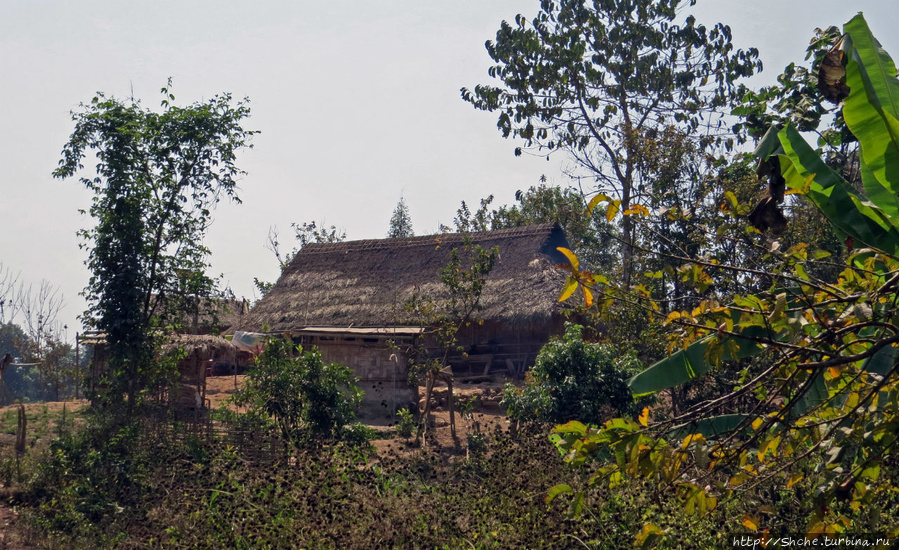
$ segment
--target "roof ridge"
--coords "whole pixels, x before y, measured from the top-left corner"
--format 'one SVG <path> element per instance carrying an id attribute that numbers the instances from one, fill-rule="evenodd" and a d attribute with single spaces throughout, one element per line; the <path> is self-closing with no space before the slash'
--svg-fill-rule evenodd
<path id="1" fill-rule="evenodd" d="M 459 233 L 439 233 L 430 235 L 396 238 L 366 239 L 333 243 L 310 243 L 303 247 L 298 253 L 303 255 L 381 249 L 385 248 L 394 249 L 408 248 L 432 245 L 438 246 L 461 243 L 465 237 L 470 237 L 474 242 L 504 238 L 536 235 L 542 233 L 549 233 L 556 224 L 550 221 L 549 223 L 537 224 L 477 232 Z"/>

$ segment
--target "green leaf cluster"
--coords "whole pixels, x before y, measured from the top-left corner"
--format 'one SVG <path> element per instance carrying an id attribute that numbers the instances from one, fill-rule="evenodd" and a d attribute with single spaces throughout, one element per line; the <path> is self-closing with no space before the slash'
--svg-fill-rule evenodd
<path id="1" fill-rule="evenodd" d="M 612 416 L 634 411 L 634 402 L 626 384 L 626 379 L 641 368 L 639 361 L 631 355 L 619 356 L 615 347 L 609 344 L 592 343 L 584 341 L 582 334 L 583 326 L 567 322 L 564 336 L 552 340 L 541 349 L 532 368 L 527 375 L 525 386 L 519 387 L 508 383 L 503 394 L 502 402 L 511 418 L 522 423 L 559 423 L 577 419 L 583 422 L 597 424 Z"/>
<path id="2" fill-rule="evenodd" d="M 257 359 L 254 368 L 249 371 L 246 383 L 235 396 L 234 400 L 238 405 L 250 407 L 252 414 L 273 420 L 284 439 L 301 448 L 315 440 L 337 440 L 352 437 L 357 410 L 362 400 L 363 393 L 358 386 L 358 380 L 349 368 L 338 363 L 324 363 L 321 352 L 314 348 L 306 350 L 283 338 L 271 338 Z"/>

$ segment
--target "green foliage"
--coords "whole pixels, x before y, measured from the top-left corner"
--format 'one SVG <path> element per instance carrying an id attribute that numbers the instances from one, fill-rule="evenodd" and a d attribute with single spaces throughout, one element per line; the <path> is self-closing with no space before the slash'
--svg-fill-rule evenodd
<path id="1" fill-rule="evenodd" d="M 45 456 L 35 465 L 35 469 L 20 497 L 30 510 L 26 517 L 52 540 L 58 537 L 93 537 L 98 540 L 105 540 L 118 515 L 140 515 L 144 513 L 145 477 L 152 468 L 160 465 L 159 459 L 162 455 L 154 452 L 154 445 L 140 437 L 141 427 L 134 423 L 111 428 L 89 423 L 84 429 L 77 431 L 65 429 L 50 444 Z"/>
<path id="2" fill-rule="evenodd" d="M 634 403 L 625 381 L 640 369 L 640 363 L 632 356 L 619 356 L 614 345 L 584 342 L 582 335 L 583 326 L 567 323 L 564 336 L 552 340 L 541 349 L 523 387 L 519 388 L 511 384 L 507 384 L 501 403 L 507 407 L 509 417 L 520 422 L 558 423 L 576 419 L 589 423 L 597 424 L 612 416 L 627 413 L 634 409 Z"/>
<path id="3" fill-rule="evenodd" d="M 438 297 L 414 293 L 403 307 L 403 312 L 400 322 L 434 329 L 442 355 L 442 361 L 435 357 L 430 357 L 436 361 L 421 361 L 428 356 L 424 350 L 409 350 L 413 355 L 412 360 L 416 362 L 410 372 L 414 376 L 420 375 L 423 371 L 440 369 L 451 351 L 458 351 L 457 335 L 463 328 L 480 322 L 476 314 L 482 309 L 480 299 L 490 273 L 499 255 L 499 247 L 487 249 L 475 244 L 466 236 L 461 247 L 453 248 L 450 253 L 450 261 L 439 271 L 439 278 L 445 291 Z"/>
<path id="4" fill-rule="evenodd" d="M 668 136 L 702 154 L 715 146 L 733 147 L 734 142 L 723 116 L 728 103 L 738 95 L 737 81 L 761 68 L 754 48 L 746 51 L 732 48 L 730 28 L 720 23 L 709 29 L 690 16 L 681 24 L 673 24 L 685 2 L 678 0 L 641 0 L 625 2 L 586 3 L 579 0 L 566 0 L 541 3 L 541 9 L 531 21 L 519 14 L 513 24 L 503 22 L 494 40 L 487 43 L 488 54 L 497 63 L 487 72 L 502 83 L 498 86 L 478 85 L 472 90 L 462 89 L 462 98 L 478 109 L 499 113 L 497 126 L 504 137 L 521 139 L 525 147 L 550 152 L 561 149 L 571 154 L 582 173 L 598 182 L 599 196 L 608 199 L 607 219 L 611 222 L 621 211 L 622 275 L 625 286 L 630 286 L 633 269 L 634 225 L 630 215 L 650 209 L 643 196 L 654 183 L 668 184 L 674 175 L 687 169 L 683 163 L 644 163 L 647 151 L 676 153 L 676 147 L 658 148 L 654 143 Z M 660 179 L 659 168 L 677 168 Z"/>
<path id="5" fill-rule="evenodd" d="M 494 198 L 492 194 L 487 197 L 481 199 L 479 208 L 474 212 L 472 212 L 465 201 L 462 202 L 453 221 L 456 232 L 462 233 L 481 232 L 490 230 L 492 214 L 489 207 Z M 452 231 L 452 228 L 440 225 L 441 232 L 447 232 Z"/>
<path id="6" fill-rule="evenodd" d="M 399 419 L 396 426 L 396 431 L 399 436 L 408 439 L 414 434 L 416 427 L 416 422 L 413 414 L 408 408 L 401 408 L 396 414 Z"/>
<path id="7" fill-rule="evenodd" d="M 461 327 L 476 321 L 474 317 L 481 308 L 480 299 L 486 284 L 487 277 L 491 272 L 499 254 L 499 248 L 485 249 L 466 240 L 461 248 L 455 248 L 451 251 L 449 263 L 440 270 L 439 278 L 449 295 L 444 305 L 445 315 L 450 325 L 445 341 L 448 347 L 454 344 L 455 334 Z"/>
<path id="8" fill-rule="evenodd" d="M 196 464 L 178 447 L 171 452 L 159 451 L 168 463 L 145 478 L 144 508 L 125 507 L 117 513 L 109 513 L 102 526 L 83 523 L 84 529 L 51 532 L 65 548 L 130 547 L 237 548 L 452 548 L 469 547 L 536 548 L 572 546 L 563 532 L 578 529 L 574 521 L 566 519 L 561 511 L 548 509 L 542 504 L 541 489 L 558 481 L 564 468 L 545 438 L 514 441 L 504 435 L 488 443 L 504 452 L 486 453 L 477 462 L 463 461 L 452 465 L 437 455 L 386 456 L 377 464 L 364 465 L 356 455 L 311 449 L 297 455 L 294 463 L 257 464 L 218 445 L 206 444 L 207 459 Z"/>
<path id="9" fill-rule="evenodd" d="M 306 351 L 283 338 L 273 338 L 268 342 L 248 375 L 246 384 L 235 396 L 235 402 L 240 405 L 249 405 L 253 414 L 273 419 L 284 439 L 301 448 L 314 440 L 352 438 L 360 434 L 359 430 L 350 426 L 356 419 L 356 411 L 362 399 L 362 392 L 357 385 L 358 380 L 347 367 L 336 363 L 324 363 L 320 352 L 316 348 Z"/>
<path id="10" fill-rule="evenodd" d="M 394 210 L 391 218 L 387 236 L 389 238 L 401 238 L 414 236 L 414 232 L 412 228 L 411 219 L 408 208 L 403 197 L 401 197 Z"/>
<path id="11" fill-rule="evenodd" d="M 89 255 L 87 264 L 92 274 L 85 293 L 90 309 L 84 314 L 88 323 L 105 334 L 109 360 L 102 386 L 106 388 L 94 401 L 101 406 L 126 405 L 130 412 L 146 390 L 166 375 L 154 368 L 154 343 L 150 330 L 154 327 L 177 326 L 197 298 L 211 296 L 215 284 L 205 273 L 209 251 L 203 245 L 203 237 L 211 219 L 211 209 L 223 196 L 237 201 L 236 184 L 243 172 L 236 167 L 236 152 L 247 146 L 255 132 L 245 130 L 240 124 L 250 114 L 246 99 L 234 105 L 228 93 L 184 108 L 174 106 L 169 84 L 163 88 L 162 113 L 144 109 L 137 100 L 122 101 L 100 93 L 71 116 L 76 125 L 53 177 L 68 178 L 83 172 L 83 160 L 89 155 L 96 156 L 95 170 L 79 180 L 94 195 L 89 213 L 97 225 L 81 232 Z"/>
<path id="12" fill-rule="evenodd" d="M 592 429 L 574 421 L 556 428 L 554 439 L 567 462 L 590 466 L 590 485 L 602 482 L 612 488 L 627 476 L 665 484 L 689 512 L 704 516 L 717 506 L 719 497 L 757 494 L 765 486 L 781 492 L 802 485 L 810 502 L 798 521 L 810 535 L 898 530 L 895 518 L 881 524 L 878 511 L 895 497 L 895 479 L 884 477 L 883 464 L 895 464 L 898 417 L 895 397 L 899 391 L 897 284 L 899 280 L 899 210 L 895 193 L 899 186 L 899 84 L 894 63 L 880 48 L 860 14 L 845 25 L 846 35 L 833 47 L 845 70 L 843 78 L 850 91 L 843 108 L 843 118 L 860 145 L 859 167 L 865 192 L 861 192 L 823 161 L 792 125 L 769 131 L 756 150 L 762 167 L 774 166 L 790 189 L 808 198 L 851 243 L 869 246 L 852 251 L 837 278 L 825 281 L 811 275 L 830 253 L 800 242 L 781 252 L 782 272 L 760 271 L 695 259 L 684 267 L 685 282 L 698 287 L 714 284 L 705 271 L 725 268 L 771 281 L 763 291 L 734 296 L 728 305 L 708 298 L 693 308 L 668 311 L 666 321 L 671 328 L 671 355 L 630 380 L 634 393 L 661 391 L 695 380 L 724 363 L 744 367 L 722 393 L 653 423 L 646 408 L 636 421 L 618 418 Z M 747 513 L 740 522 L 750 530 L 776 527 L 776 519 Z M 603 293 L 600 282 L 582 276 L 578 283 Z M 562 487 L 550 494 L 573 492 Z M 693 481 L 702 475 L 705 486 Z M 645 308 L 659 311 L 651 302 Z"/>

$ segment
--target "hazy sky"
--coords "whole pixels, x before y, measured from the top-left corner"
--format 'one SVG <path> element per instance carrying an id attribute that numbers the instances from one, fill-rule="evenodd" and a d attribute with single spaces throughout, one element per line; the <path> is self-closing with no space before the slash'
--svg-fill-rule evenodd
<path id="1" fill-rule="evenodd" d="M 59 287 L 67 303 L 59 319 L 69 325 L 69 339 L 80 326 L 76 319 L 85 306 L 78 294 L 89 279 L 76 231 L 91 222 L 77 210 L 89 206 L 90 196 L 76 180 L 56 181 L 50 176 L 73 126 L 69 113 L 97 91 L 123 98 L 132 94 L 150 109 L 159 106 L 159 88 L 172 76 L 177 104 L 184 105 L 225 92 L 251 99 L 252 115 L 245 127 L 262 131 L 254 140 L 255 148 L 240 155 L 240 166 L 249 173 L 241 183 L 242 205 L 221 203 L 206 242 L 213 252 L 213 269 L 238 296 L 254 297 L 253 277 L 273 281 L 279 272 L 274 257 L 264 247 L 269 228 L 277 225 L 289 249 L 290 223 L 314 220 L 343 227 L 350 239 L 385 237 L 392 211 L 400 197 L 405 196 L 417 235 L 435 232 L 440 222 L 449 225 L 462 199 L 473 205 L 489 193 L 497 196 L 494 204 L 512 203 L 515 191 L 535 185 L 544 173 L 551 183 L 566 185 L 564 158 L 513 157 L 514 143 L 501 138 L 493 114 L 478 112 L 460 98 L 459 88 L 488 82 L 485 41 L 494 37 L 501 21 L 536 14 L 539 0 L 460 0 L 200 1 L 0 0 L 0 206 L 0 263 L 36 285 L 44 278 Z M 898 19 L 892 0 L 819 1 L 791 0 L 701 0 L 695 11 L 700 22 L 730 24 L 738 47 L 758 47 L 766 69 L 756 84 L 770 82 L 789 61 L 801 61 L 813 28 L 843 23 L 861 10 L 886 50 L 899 57 Z"/>

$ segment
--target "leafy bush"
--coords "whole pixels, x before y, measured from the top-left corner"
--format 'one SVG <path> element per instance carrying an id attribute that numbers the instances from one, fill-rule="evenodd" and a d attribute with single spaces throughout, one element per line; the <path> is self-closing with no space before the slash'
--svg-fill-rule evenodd
<path id="1" fill-rule="evenodd" d="M 399 418 L 396 428 L 397 434 L 402 437 L 407 439 L 411 437 L 415 431 L 416 423 L 413 413 L 407 408 L 401 408 L 396 414 Z"/>
<path id="2" fill-rule="evenodd" d="M 321 353 L 315 348 L 306 351 L 300 346 L 296 347 L 287 340 L 278 338 L 270 341 L 257 359 L 255 368 L 249 371 L 246 386 L 235 395 L 235 402 L 240 405 L 250 405 L 253 414 L 273 419 L 285 439 L 300 447 L 311 438 L 324 439 L 344 439 L 360 432 L 347 427 L 356 420 L 356 411 L 362 399 L 363 392 L 357 386 L 358 380 L 348 367 L 335 363 L 324 363 Z"/>
<path id="3" fill-rule="evenodd" d="M 561 423 L 575 419 L 596 424 L 606 418 L 634 410 L 634 404 L 626 380 L 641 369 L 641 363 L 632 355 L 618 356 L 614 345 L 584 342 L 582 334 L 583 326 L 567 322 L 564 336 L 550 341 L 541 350 L 537 357 L 535 365 L 527 375 L 525 386 L 520 388 L 508 383 L 505 388 L 501 404 L 506 406 L 510 417 L 521 422 L 542 422 Z"/>

